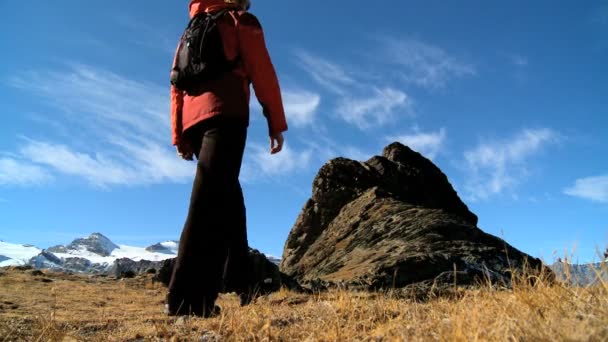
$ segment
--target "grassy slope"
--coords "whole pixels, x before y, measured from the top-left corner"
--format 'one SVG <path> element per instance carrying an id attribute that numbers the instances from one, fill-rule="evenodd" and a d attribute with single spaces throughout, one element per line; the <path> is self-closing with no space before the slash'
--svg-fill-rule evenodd
<path id="1" fill-rule="evenodd" d="M 358 340 L 390 341 L 397 340 L 453 340 L 457 341 L 488 340 L 559 340 L 608 341 L 608 284 L 587 288 L 548 286 L 543 281 L 532 287 L 523 281 L 511 291 L 495 291 L 489 288 L 460 291 L 459 295 L 451 299 L 436 299 L 423 303 L 397 298 L 389 294 L 374 294 L 337 291 L 309 296 L 284 291 L 259 300 L 256 304 L 241 309 L 235 296 L 223 296 L 219 302 L 223 309 L 222 315 L 212 319 L 190 319 L 186 320 L 166 317 L 161 311 L 165 289 L 159 284 L 152 282 L 149 276 L 123 280 L 56 274 L 32 275 L 30 271 L 10 270 L 0 277 L 0 340 L 117 341 L 239 340 L 309 340 L 313 341 Z"/>

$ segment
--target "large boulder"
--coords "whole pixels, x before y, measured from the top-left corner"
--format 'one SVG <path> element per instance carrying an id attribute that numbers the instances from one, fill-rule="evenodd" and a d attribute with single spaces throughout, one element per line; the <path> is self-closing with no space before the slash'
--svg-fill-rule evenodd
<path id="1" fill-rule="evenodd" d="M 255 249 L 250 249 L 249 254 L 251 269 L 252 282 L 253 286 L 259 294 L 267 294 L 278 291 L 283 286 L 295 290 L 300 290 L 299 285 L 290 278 L 281 274 L 277 264 L 269 259 L 267 256 Z M 168 286 L 170 281 L 174 265 L 175 259 L 168 259 L 162 262 L 154 278 L 156 280 Z M 224 292 L 229 293 L 235 291 L 234 287 L 230 284 L 226 284 Z"/>
<path id="2" fill-rule="evenodd" d="M 385 148 L 382 156 L 376 156 L 364 163 L 342 158 L 334 159 L 321 168 L 313 183 L 312 197 L 308 200 L 290 233 L 284 248 L 280 271 L 305 285 L 314 284 L 337 285 L 367 289 L 383 289 L 404 287 L 411 284 L 440 282 L 465 285 L 484 279 L 509 284 L 512 269 L 521 269 L 526 264 L 536 269 L 543 265 L 540 261 L 517 250 L 501 239 L 485 233 L 476 227 L 477 218 L 460 199 L 443 172 L 429 160 L 402 144 L 394 143 Z"/>

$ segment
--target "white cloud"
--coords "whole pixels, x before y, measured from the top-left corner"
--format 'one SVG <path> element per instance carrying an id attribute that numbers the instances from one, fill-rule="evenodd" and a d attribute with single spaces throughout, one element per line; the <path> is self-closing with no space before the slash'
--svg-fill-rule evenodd
<path id="1" fill-rule="evenodd" d="M 314 139 L 310 139 L 302 140 L 302 143 L 308 147 L 312 152 L 313 157 L 318 161 L 324 163 L 334 158 L 341 157 L 362 161 L 368 160 L 375 154 L 362 149 L 358 147 L 346 144 L 344 142 L 338 143 L 329 137 L 324 135 L 319 135 Z"/>
<path id="2" fill-rule="evenodd" d="M 374 88 L 371 96 L 358 98 L 352 97 L 345 98 L 340 101 L 337 110 L 338 115 L 345 121 L 358 127 L 363 130 L 375 126 L 381 126 L 396 121 L 395 109 L 402 109 L 408 114 L 413 102 L 406 93 L 392 88 Z"/>
<path id="3" fill-rule="evenodd" d="M 465 76 L 476 75 L 476 69 L 472 64 L 461 61 L 451 56 L 441 48 L 412 39 L 406 39 L 402 40 L 393 38 L 389 38 L 384 37 L 379 39 L 384 47 L 386 58 L 388 62 L 399 67 L 403 70 L 395 69 L 395 72 L 400 73 L 403 78 L 407 81 L 426 88 L 442 88 L 452 79 Z"/>
<path id="4" fill-rule="evenodd" d="M 0 186 L 5 185 L 27 186 L 34 185 L 38 185 L 46 182 L 50 180 L 51 176 L 40 167 L 31 163 L 18 160 L 11 158 L 0 158 Z"/>
<path id="5" fill-rule="evenodd" d="M 50 120 L 63 121 L 73 135 L 62 140 L 34 137 L 27 138 L 19 153 L 28 163 L 37 165 L 31 170 L 39 170 L 80 178 L 96 186 L 131 185 L 184 181 L 192 177 L 195 165 L 179 160 L 170 146 L 170 132 L 168 96 L 168 89 L 144 82 L 132 80 L 106 70 L 75 64 L 63 70 L 53 71 L 30 72 L 14 78 L 12 84 L 33 96 L 40 98 L 57 111 L 48 115 Z"/>
<path id="6" fill-rule="evenodd" d="M 293 150 L 286 143 L 283 147 L 283 149 L 279 154 L 271 155 L 269 151 L 269 147 L 254 143 L 249 145 L 246 152 L 241 174 L 241 179 L 246 182 L 253 182 L 253 181 L 270 177 L 278 177 L 285 176 L 296 171 L 306 169 L 310 166 L 312 155 L 312 149 L 307 149 L 300 151 Z"/>
<path id="7" fill-rule="evenodd" d="M 415 133 L 389 137 L 385 139 L 390 142 L 397 141 L 420 153 L 430 159 L 434 159 L 441 150 L 445 141 L 447 134 L 445 128 L 441 128 L 439 131 L 433 132 L 417 132 Z"/>
<path id="8" fill-rule="evenodd" d="M 13 86 L 28 92 L 35 96 L 43 98 L 47 103 L 62 111 L 60 115 L 65 115 L 67 119 L 89 127 L 98 127 L 93 133 L 105 134 L 109 130 L 123 132 L 129 131 L 137 133 L 156 133 L 169 128 L 169 116 L 168 89 L 151 84 L 131 80 L 106 70 L 94 68 L 86 65 L 74 64 L 65 70 L 55 71 L 31 72 L 13 78 Z"/>
<path id="9" fill-rule="evenodd" d="M 313 124 L 315 119 L 315 114 L 320 104 L 321 99 L 318 94 L 306 91 L 284 91 L 282 95 L 286 114 L 289 124 L 293 124 L 294 126 L 299 127 Z"/>
<path id="10" fill-rule="evenodd" d="M 356 84 L 355 80 L 339 65 L 317 56 L 311 54 L 302 50 L 298 50 L 295 54 L 299 62 L 299 66 L 305 71 L 308 72 L 313 79 L 328 90 L 337 94 L 343 95 L 347 92 L 346 87 Z"/>
<path id="11" fill-rule="evenodd" d="M 464 153 L 464 159 L 468 173 L 465 188 L 471 200 L 486 199 L 493 195 L 499 194 L 512 188 L 523 180 L 529 171 L 525 164 L 528 158 L 539 152 L 548 144 L 558 139 L 558 134 L 552 130 L 544 128 L 545 129 L 527 129 L 523 130 L 508 140 L 483 143 L 475 148 Z"/>
<path id="12" fill-rule="evenodd" d="M 603 203 L 608 203 L 608 175 L 601 175 L 603 176 L 589 177 L 585 178 L 577 179 L 574 185 L 564 190 L 565 193 L 569 195 Z"/>
<path id="13" fill-rule="evenodd" d="M 20 150 L 22 155 L 35 163 L 46 166 L 57 172 L 70 176 L 80 177 L 94 185 L 102 187 L 113 185 L 135 185 L 152 183 L 175 182 L 183 181 L 193 176 L 193 167 L 187 163 L 181 162 L 166 149 L 156 144 L 150 143 L 142 147 L 131 142 L 122 141 L 122 149 L 114 151 L 112 155 L 102 153 L 90 154 L 77 152 L 68 146 L 32 140 Z"/>

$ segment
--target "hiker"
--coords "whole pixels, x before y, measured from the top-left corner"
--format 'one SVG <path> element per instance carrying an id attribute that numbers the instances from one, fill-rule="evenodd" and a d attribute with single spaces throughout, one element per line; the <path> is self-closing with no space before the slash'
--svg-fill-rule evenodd
<path id="1" fill-rule="evenodd" d="M 268 123 L 270 142 L 270 153 L 275 154 L 282 150 L 284 141 L 283 134 L 287 127 L 278 80 L 266 47 L 262 27 L 255 16 L 247 12 L 250 5 L 249 0 L 192 0 L 189 5 L 190 18 L 204 18 L 207 14 L 215 17 L 216 26 L 217 50 L 223 50 L 223 70 L 209 70 L 214 76 L 199 82 L 189 82 L 187 92 L 175 85 L 180 83 L 179 66 L 184 64 L 184 50 L 178 46 L 172 74 L 171 103 L 172 141 L 180 157 L 186 160 L 197 158 L 197 168 L 192 190 L 188 215 L 181 236 L 178 254 L 167 293 L 166 313 L 170 315 L 194 315 L 208 317 L 218 313 L 219 308 L 214 303 L 227 282 L 240 296 L 242 305 L 248 304 L 252 299 L 254 289 L 250 283 L 249 249 L 247 240 L 245 206 L 239 176 L 246 140 L 249 115 L 250 84 L 252 84 Z M 203 54 L 213 55 L 214 51 L 204 50 L 212 48 L 213 36 L 209 34 L 208 43 L 201 49 Z"/>

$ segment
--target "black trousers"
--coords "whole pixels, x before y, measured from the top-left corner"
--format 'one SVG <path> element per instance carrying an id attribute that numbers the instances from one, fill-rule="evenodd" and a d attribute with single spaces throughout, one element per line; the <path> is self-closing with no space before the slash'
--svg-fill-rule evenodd
<path id="1" fill-rule="evenodd" d="M 189 313 L 202 311 L 211 309 L 219 293 L 227 288 L 238 293 L 248 293 L 250 284 L 250 271 L 246 225 L 246 212 L 242 190 L 239 181 L 239 177 L 247 134 L 247 127 L 213 118 L 202 122 L 188 130 L 185 135 L 194 149 L 198 161 L 196 174 L 193 185 L 188 215 L 181 235 L 178 255 L 175 263 L 167 297 L 170 310 L 174 312 L 178 310 Z"/>

